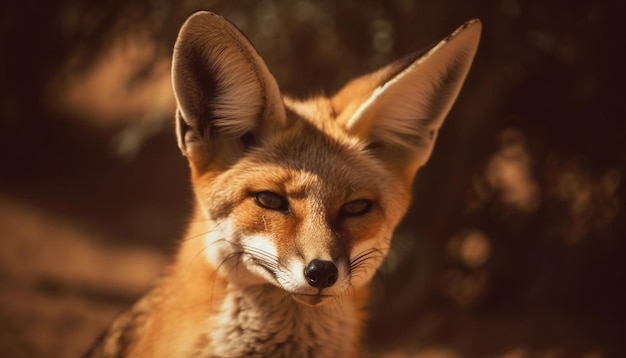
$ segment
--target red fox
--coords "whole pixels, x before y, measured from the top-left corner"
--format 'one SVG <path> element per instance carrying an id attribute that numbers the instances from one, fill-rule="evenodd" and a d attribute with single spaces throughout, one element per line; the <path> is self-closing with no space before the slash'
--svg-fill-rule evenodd
<path id="1" fill-rule="evenodd" d="M 352 81 L 331 97 L 316 97 L 301 101 L 282 96 L 276 81 L 253 46 L 237 28 L 222 17 L 208 12 L 199 12 L 191 16 L 181 28 L 173 53 L 172 82 L 177 102 L 176 129 L 179 148 L 188 159 L 195 198 L 195 212 L 172 266 L 155 287 L 128 311 L 116 319 L 87 356 L 104 357 L 357 357 L 369 282 L 389 250 L 392 232 L 409 207 L 413 177 L 429 158 L 440 126 L 460 91 L 477 49 L 481 30 L 480 20 L 471 20 L 424 54 L 411 55 Z"/>

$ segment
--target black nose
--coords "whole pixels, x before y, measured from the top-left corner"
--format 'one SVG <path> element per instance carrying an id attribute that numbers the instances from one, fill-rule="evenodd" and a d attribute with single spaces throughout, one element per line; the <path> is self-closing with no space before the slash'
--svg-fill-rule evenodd
<path id="1" fill-rule="evenodd" d="M 331 261 L 316 260 L 311 261 L 304 270 L 304 274 L 308 283 L 312 286 L 321 289 L 332 286 L 337 280 L 338 276 L 338 270 L 335 264 Z"/>

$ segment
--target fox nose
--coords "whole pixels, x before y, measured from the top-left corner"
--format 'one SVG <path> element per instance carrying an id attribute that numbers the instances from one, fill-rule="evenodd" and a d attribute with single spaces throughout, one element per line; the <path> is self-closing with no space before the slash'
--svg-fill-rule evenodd
<path id="1" fill-rule="evenodd" d="M 336 266 L 332 261 L 327 261 L 314 259 L 308 264 L 304 270 L 304 274 L 308 283 L 312 286 L 321 289 L 332 286 L 337 280 L 338 276 L 338 270 Z"/>

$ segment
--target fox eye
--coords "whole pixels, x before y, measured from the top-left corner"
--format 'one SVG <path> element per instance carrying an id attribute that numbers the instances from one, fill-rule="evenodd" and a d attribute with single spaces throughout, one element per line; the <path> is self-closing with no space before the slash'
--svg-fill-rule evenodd
<path id="1" fill-rule="evenodd" d="M 359 199 L 352 201 L 345 204 L 341 207 L 339 212 L 340 216 L 345 217 L 354 217 L 363 215 L 367 213 L 371 210 L 372 204 L 371 200 L 365 199 Z"/>
<path id="2" fill-rule="evenodd" d="M 267 191 L 262 191 L 254 194 L 254 199 L 257 205 L 264 208 L 272 210 L 281 211 L 288 211 L 288 204 L 286 199 L 279 195 L 273 192 Z"/>

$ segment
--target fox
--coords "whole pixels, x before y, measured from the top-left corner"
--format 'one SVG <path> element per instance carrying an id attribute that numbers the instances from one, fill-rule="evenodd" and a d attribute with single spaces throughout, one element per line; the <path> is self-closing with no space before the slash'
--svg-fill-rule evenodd
<path id="1" fill-rule="evenodd" d="M 318 95 L 302 100 L 283 95 L 273 75 L 246 36 L 225 18 L 205 10 L 192 14 L 181 27 L 173 49 L 171 79 L 176 102 L 175 125 L 178 147 L 188 161 L 194 200 L 193 214 L 172 262 L 153 288 L 127 311 L 118 316 L 84 357 L 358 357 L 361 353 L 361 338 L 365 325 L 370 281 L 388 254 L 394 230 L 409 208 L 414 177 L 430 157 L 439 129 L 461 90 L 477 51 L 481 30 L 480 19 L 470 20 L 427 51 L 414 53 L 348 82 L 332 96 Z"/>

